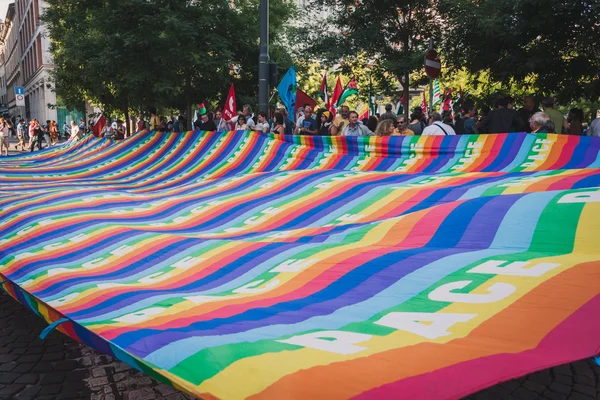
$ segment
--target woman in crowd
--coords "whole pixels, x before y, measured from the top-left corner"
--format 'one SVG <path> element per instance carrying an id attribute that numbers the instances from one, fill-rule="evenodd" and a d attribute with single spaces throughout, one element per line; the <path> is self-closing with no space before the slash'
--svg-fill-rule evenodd
<path id="1" fill-rule="evenodd" d="M 261 111 L 258 114 L 258 122 L 256 126 L 255 130 L 260 132 L 267 133 L 269 132 L 270 128 L 269 124 L 267 120 L 267 115 L 265 112 Z"/>
<path id="2" fill-rule="evenodd" d="M 389 119 L 385 119 L 380 122 L 375 131 L 375 136 L 391 136 L 394 132 L 395 128 L 394 123 L 394 121 Z"/>
<path id="3" fill-rule="evenodd" d="M 115 132 L 115 140 L 123 140 L 125 137 L 125 130 L 124 121 L 117 119 L 117 128 Z"/>
<path id="4" fill-rule="evenodd" d="M 276 134 L 281 134 L 281 135 L 285 134 L 284 118 L 282 113 L 278 112 L 277 111 L 274 115 L 273 129 L 272 127 L 271 132 L 271 133 Z"/>
<path id="5" fill-rule="evenodd" d="M 242 113 L 238 113 L 238 117 L 235 125 L 235 129 L 236 131 L 243 130 L 247 130 L 246 120 L 244 115 Z"/>
<path id="6" fill-rule="evenodd" d="M 8 156 L 9 150 L 9 126 L 8 124 L 4 118 L 0 118 L 0 154 L 2 151 L 2 149 L 6 149 L 6 156 Z"/>
<path id="7" fill-rule="evenodd" d="M 332 123 L 333 118 L 331 112 L 327 111 L 323 111 L 321 114 L 320 120 L 321 122 L 320 127 L 318 133 L 319 136 L 331 136 L 332 134 L 331 130 L 336 128 L 335 127 Z"/>

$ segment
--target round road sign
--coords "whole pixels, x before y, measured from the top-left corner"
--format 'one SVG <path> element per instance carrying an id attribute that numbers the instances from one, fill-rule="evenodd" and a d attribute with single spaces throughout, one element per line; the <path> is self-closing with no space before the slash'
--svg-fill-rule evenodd
<path id="1" fill-rule="evenodd" d="M 425 70 L 428 76 L 434 79 L 439 77 L 441 69 L 441 63 L 438 55 L 435 50 L 430 50 L 425 57 Z"/>

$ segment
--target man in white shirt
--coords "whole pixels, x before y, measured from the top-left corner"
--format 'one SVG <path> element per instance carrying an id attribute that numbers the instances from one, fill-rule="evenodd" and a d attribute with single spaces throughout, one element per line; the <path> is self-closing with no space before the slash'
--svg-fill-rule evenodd
<path id="1" fill-rule="evenodd" d="M 442 118 L 440 114 L 436 112 L 432 112 L 429 116 L 428 120 L 430 125 L 425 128 L 422 133 L 422 136 L 440 135 L 444 136 L 445 135 L 456 135 L 456 134 L 452 126 L 442 123 Z"/>

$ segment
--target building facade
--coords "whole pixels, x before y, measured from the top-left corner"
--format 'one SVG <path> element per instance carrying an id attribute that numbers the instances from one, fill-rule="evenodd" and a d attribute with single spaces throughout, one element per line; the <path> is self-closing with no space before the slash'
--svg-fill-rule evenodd
<path id="1" fill-rule="evenodd" d="M 13 3 L 9 5 L 3 26 L 3 30 L 1 36 L 0 45 L 3 49 L 5 64 L 5 79 L 6 85 L 8 113 L 13 116 L 25 116 L 25 107 L 16 107 L 14 86 L 23 86 L 22 77 L 20 71 L 20 56 L 18 24 L 16 13 L 16 5 Z"/>
<path id="2" fill-rule="evenodd" d="M 40 18 L 46 5 L 44 0 L 19 0 L 15 1 L 18 30 L 18 44 L 20 57 L 20 81 L 25 88 L 25 115 L 26 119 L 35 118 L 42 122 L 57 119 L 56 104 L 56 97 L 50 75 L 53 65 L 52 57 L 49 51 L 49 40 L 45 32 L 45 28 Z M 19 82 L 19 78 L 15 78 L 15 82 Z"/>

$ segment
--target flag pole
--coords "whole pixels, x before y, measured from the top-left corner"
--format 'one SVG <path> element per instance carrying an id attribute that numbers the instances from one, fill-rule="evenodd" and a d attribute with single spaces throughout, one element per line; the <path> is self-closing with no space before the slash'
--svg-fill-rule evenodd
<path id="1" fill-rule="evenodd" d="M 429 77 L 429 96 L 430 100 L 429 105 L 429 113 L 433 112 L 433 78 Z M 432 50 L 433 50 L 434 44 L 433 38 L 431 38 L 429 44 L 429 49 Z"/>

